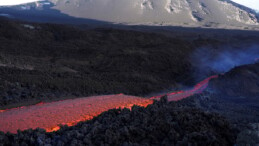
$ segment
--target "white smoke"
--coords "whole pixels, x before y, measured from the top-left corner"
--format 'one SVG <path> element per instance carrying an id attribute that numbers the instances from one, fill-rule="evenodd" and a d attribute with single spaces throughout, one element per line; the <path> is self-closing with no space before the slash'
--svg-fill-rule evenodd
<path id="1" fill-rule="evenodd" d="M 202 75 L 207 75 L 211 73 L 213 74 L 217 74 L 224 73 L 228 71 L 237 66 L 255 63 L 257 58 L 259 58 L 259 47 L 258 45 L 254 45 L 252 46 L 241 49 L 242 48 L 236 48 L 226 47 L 223 49 L 217 49 L 205 48 L 201 48 L 195 51 L 192 56 L 192 63 L 194 67 L 198 69 L 198 71 L 194 75 L 198 78 L 204 76 Z"/>

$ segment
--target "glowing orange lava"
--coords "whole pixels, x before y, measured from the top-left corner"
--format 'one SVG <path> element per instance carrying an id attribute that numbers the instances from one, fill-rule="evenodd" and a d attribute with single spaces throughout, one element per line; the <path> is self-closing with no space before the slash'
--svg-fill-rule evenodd
<path id="1" fill-rule="evenodd" d="M 122 93 L 117 95 L 113 95 L 97 96 L 81 98 L 67 100 L 49 103 L 40 103 L 32 106 L 22 107 L 5 110 L 0 110 L 0 131 L 7 132 L 16 133 L 18 129 L 22 130 L 40 128 L 46 129 L 47 132 L 58 131 L 60 127 L 57 125 L 64 125 L 73 126 L 79 122 L 89 120 L 105 111 L 115 108 L 131 108 L 133 105 L 146 106 L 153 103 L 153 99 L 160 99 L 163 95 L 152 97 L 150 99 L 132 96 L 123 95 Z M 207 87 L 210 80 L 219 76 L 215 75 L 208 78 L 195 85 L 193 89 L 184 91 L 179 91 L 166 94 L 169 101 L 177 101 L 203 91 Z"/>
<path id="2" fill-rule="evenodd" d="M 55 131 L 59 129 L 58 125 L 62 124 L 66 124 L 70 126 L 74 125 L 81 121 L 85 121 L 91 119 L 96 116 L 97 116 L 101 113 L 110 109 L 122 107 L 130 108 L 135 104 L 136 105 L 147 107 L 146 106 L 153 103 L 153 100 L 137 97 L 132 96 L 128 96 L 121 94 L 117 95 L 96 96 L 83 98 L 72 99 L 61 101 L 49 103 L 39 104 L 31 106 L 6 110 L 0 113 L 0 131 L 7 132 L 16 133 L 18 129 L 25 130 L 30 128 L 34 129 L 38 127 L 46 129 L 47 132 Z"/>
<path id="3" fill-rule="evenodd" d="M 165 94 L 166 95 L 168 96 L 168 101 L 177 101 L 193 95 L 199 93 L 200 93 L 207 87 L 210 80 L 214 78 L 217 78 L 218 76 L 219 75 L 215 75 L 210 77 L 209 77 L 195 85 L 193 88 L 194 89 L 183 91 L 178 91 Z M 163 96 L 165 95 L 161 95 L 157 96 L 151 97 L 151 99 L 156 99 L 158 100 Z"/>

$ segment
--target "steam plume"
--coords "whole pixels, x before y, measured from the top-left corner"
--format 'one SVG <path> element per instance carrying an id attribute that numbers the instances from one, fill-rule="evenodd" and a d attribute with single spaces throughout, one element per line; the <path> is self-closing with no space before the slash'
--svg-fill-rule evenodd
<path id="1" fill-rule="evenodd" d="M 205 48 L 201 48 L 194 52 L 194 54 L 192 58 L 193 65 L 199 69 L 199 73 L 204 72 L 208 72 L 208 70 L 214 73 L 223 73 L 228 71 L 236 66 L 237 66 L 254 63 L 255 59 L 259 57 L 259 47 L 258 45 L 254 45 L 249 47 L 241 49 L 233 48 L 226 48 L 218 50 L 214 49 Z"/>

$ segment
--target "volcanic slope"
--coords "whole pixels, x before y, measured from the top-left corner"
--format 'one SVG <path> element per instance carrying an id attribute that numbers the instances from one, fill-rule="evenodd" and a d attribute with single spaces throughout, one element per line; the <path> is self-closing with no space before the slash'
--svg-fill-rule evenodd
<path id="1" fill-rule="evenodd" d="M 216 73 L 208 71 L 203 74 L 200 71 L 201 79 L 197 79 L 193 74 L 196 70 L 196 66 L 194 66 L 190 57 L 197 48 L 204 47 L 213 50 L 210 52 L 217 52 L 226 46 L 230 47 L 237 50 L 259 42 L 259 34 L 251 31 L 237 31 L 198 29 L 176 29 L 166 32 L 157 30 L 157 33 L 132 30 L 123 30 L 108 28 L 98 28 L 85 30 L 71 26 L 51 24 L 42 24 L 23 22 L 18 22 L 7 19 L 0 19 L 0 83 L 0 108 L 3 109 L 39 103 L 39 102 L 44 101 L 60 100 L 64 98 L 71 98 L 123 93 L 128 95 L 143 96 L 150 97 L 152 93 L 156 93 L 161 91 L 168 92 L 180 90 L 183 86 L 192 86 L 199 81 Z"/>
<path id="2" fill-rule="evenodd" d="M 223 27 L 228 27 L 239 26 L 241 29 L 249 25 L 258 26 L 258 14 L 254 11 L 250 9 L 243 6 L 237 4 L 229 0 L 158 0 L 96 0 L 48 0 L 54 4 L 52 8 L 60 11 L 65 14 L 78 18 L 84 18 L 103 21 L 108 22 L 129 24 L 166 25 L 189 26 Z M 39 3 L 35 6 L 41 6 Z"/>
<path id="3" fill-rule="evenodd" d="M 234 97 L 239 98 L 249 99 L 249 97 L 259 97 L 259 61 L 258 63 L 236 67 L 230 71 L 221 76 L 219 76 L 219 78 L 214 80 L 210 83 L 210 87 L 221 93 L 223 95 L 234 98 Z"/>
<path id="4" fill-rule="evenodd" d="M 179 102 L 183 105 L 190 107 L 200 108 L 203 110 L 218 113 L 226 117 L 235 125 L 242 131 L 249 123 L 259 123 L 259 109 L 258 111 L 259 105 L 259 87 L 258 83 L 259 75 L 258 69 L 259 67 L 259 63 L 254 64 L 246 65 L 236 67 L 223 75 L 219 75 L 219 77 L 211 80 L 209 84 L 208 91 L 183 100 Z"/>
<path id="5" fill-rule="evenodd" d="M 205 111 L 217 113 L 225 117 L 230 121 L 232 125 L 236 127 L 240 133 L 238 135 L 237 141 L 237 145 L 258 145 L 259 141 L 258 129 L 259 119 L 259 86 L 258 82 L 259 76 L 259 63 L 255 63 L 253 64 L 240 66 L 234 68 L 228 72 L 222 75 L 219 75 L 219 77 L 211 80 L 207 91 L 201 94 L 198 94 L 189 98 L 183 99 L 177 103 L 182 107 L 186 107 L 199 108 Z"/>

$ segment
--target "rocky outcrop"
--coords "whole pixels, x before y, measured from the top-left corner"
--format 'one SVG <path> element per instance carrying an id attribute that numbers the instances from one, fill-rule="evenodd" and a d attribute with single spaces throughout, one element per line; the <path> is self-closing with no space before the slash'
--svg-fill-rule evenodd
<path id="1" fill-rule="evenodd" d="M 240 132 L 237 138 L 237 145 L 240 146 L 255 145 L 255 146 L 259 145 L 259 123 L 252 123 L 248 125 L 247 128 Z"/>
<path id="2" fill-rule="evenodd" d="M 210 87 L 217 91 L 226 96 L 235 97 L 245 98 L 250 97 L 259 97 L 259 63 L 255 63 L 255 64 L 241 66 L 235 68 L 228 72 L 223 75 L 221 75 L 216 79 L 212 80 L 210 84 Z"/>

